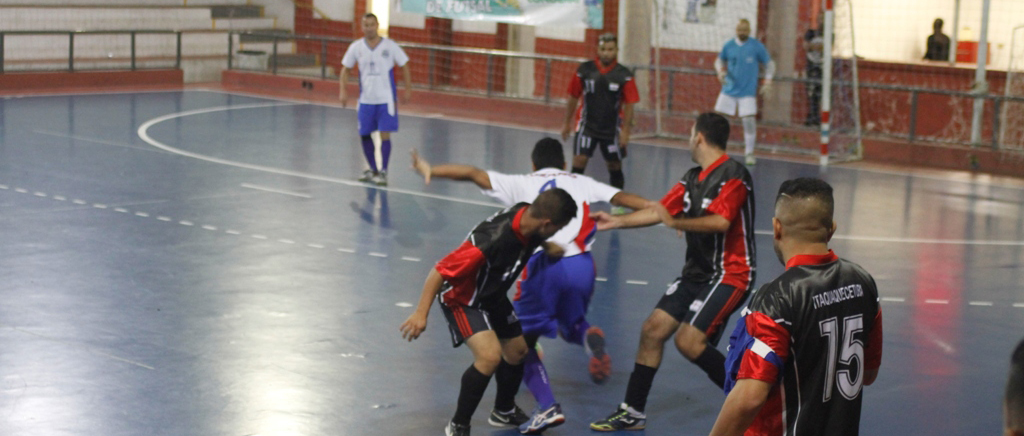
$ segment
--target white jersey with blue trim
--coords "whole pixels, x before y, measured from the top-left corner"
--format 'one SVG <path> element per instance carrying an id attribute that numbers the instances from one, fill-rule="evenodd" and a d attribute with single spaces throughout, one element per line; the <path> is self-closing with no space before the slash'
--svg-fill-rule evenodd
<path id="1" fill-rule="evenodd" d="M 394 104 L 397 91 L 394 70 L 395 66 L 404 66 L 410 59 L 397 43 L 387 38 L 381 37 L 380 41 L 372 50 L 366 43 L 365 37 L 352 43 L 348 48 L 342 59 L 342 65 L 350 69 L 358 65 L 359 71 L 360 93 L 358 103 L 363 104 L 389 104 L 389 113 L 394 113 L 390 109 Z"/>
<path id="2" fill-rule="evenodd" d="M 564 227 L 547 241 L 559 244 L 565 249 L 565 256 L 573 256 L 589 251 L 596 234 L 596 225 L 590 217 L 589 203 L 608 202 L 621 190 L 581 174 L 576 174 L 553 168 L 545 168 L 529 174 L 511 175 L 488 171 L 492 189 L 481 191 L 486 195 L 496 199 L 505 205 L 511 205 L 521 202 L 532 203 L 541 192 L 556 187 L 567 191 L 573 198 L 577 205 L 577 215 Z"/>

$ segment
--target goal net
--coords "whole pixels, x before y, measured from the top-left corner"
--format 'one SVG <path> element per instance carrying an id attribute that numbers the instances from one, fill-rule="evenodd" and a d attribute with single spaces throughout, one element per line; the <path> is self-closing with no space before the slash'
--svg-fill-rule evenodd
<path id="1" fill-rule="evenodd" d="M 1011 49 L 1004 94 L 1007 98 L 1002 103 L 1000 139 L 999 143 L 1004 150 L 1024 151 L 1024 99 L 1024 59 L 1024 25 L 1014 27 L 1011 42 Z"/>

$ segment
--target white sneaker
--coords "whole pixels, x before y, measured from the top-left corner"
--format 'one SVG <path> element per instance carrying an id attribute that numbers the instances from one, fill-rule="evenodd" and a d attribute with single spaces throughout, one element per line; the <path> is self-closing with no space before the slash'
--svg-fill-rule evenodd
<path id="1" fill-rule="evenodd" d="M 386 186 L 387 184 L 387 172 L 383 170 L 382 170 L 374 177 L 373 181 L 376 185 L 381 186 Z"/>
<path id="2" fill-rule="evenodd" d="M 372 170 L 367 169 L 363 172 L 363 176 L 358 179 L 358 181 L 363 182 L 370 182 L 374 181 L 376 176 Z"/>
<path id="3" fill-rule="evenodd" d="M 745 162 L 747 166 L 752 166 L 756 164 L 756 159 L 754 155 L 752 154 L 747 154 L 745 158 Z"/>

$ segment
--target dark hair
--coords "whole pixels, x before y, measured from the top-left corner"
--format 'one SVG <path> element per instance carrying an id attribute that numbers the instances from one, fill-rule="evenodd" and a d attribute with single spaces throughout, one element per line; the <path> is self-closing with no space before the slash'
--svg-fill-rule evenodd
<path id="1" fill-rule="evenodd" d="M 531 155 L 532 163 L 536 169 L 553 168 L 564 169 L 566 163 L 561 142 L 553 138 L 543 138 L 536 143 Z"/>
<path id="2" fill-rule="evenodd" d="M 618 44 L 617 40 L 617 36 L 613 33 L 603 33 L 605 34 L 601 34 L 598 38 L 598 41 L 599 45 L 608 42 L 612 42 L 616 44 L 617 45 Z"/>
<path id="3" fill-rule="evenodd" d="M 937 18 L 933 23 L 933 28 L 937 27 L 940 28 L 943 26 L 944 22 L 941 18 Z"/>
<path id="4" fill-rule="evenodd" d="M 364 14 L 363 18 L 372 18 L 379 23 L 379 19 L 378 18 L 375 14 L 371 13 L 367 13 L 365 14 Z"/>
<path id="5" fill-rule="evenodd" d="M 577 205 L 569 193 L 560 188 L 551 188 L 541 193 L 534 201 L 531 206 L 531 215 L 536 218 L 545 218 L 550 219 L 555 225 L 565 225 L 575 217 L 577 212 Z"/>
<path id="6" fill-rule="evenodd" d="M 696 133 L 702 134 L 706 142 L 722 150 L 726 149 L 727 144 L 730 133 L 730 126 L 728 120 L 720 114 L 710 112 L 706 112 L 699 115 L 696 122 Z"/>
<path id="7" fill-rule="evenodd" d="M 1010 368 L 1008 380 L 1006 387 L 1005 400 L 1006 424 L 1007 428 L 1018 430 L 1024 430 L 1024 339 L 1017 346 L 1011 356 Z"/>
<path id="8" fill-rule="evenodd" d="M 834 207 L 833 188 L 826 182 L 817 178 L 801 177 L 783 182 L 779 189 L 776 199 L 776 205 L 783 196 L 795 199 L 816 199 L 826 210 L 828 217 L 822 217 L 823 221 L 822 224 L 826 228 L 830 228 L 832 224 L 834 212 Z"/>

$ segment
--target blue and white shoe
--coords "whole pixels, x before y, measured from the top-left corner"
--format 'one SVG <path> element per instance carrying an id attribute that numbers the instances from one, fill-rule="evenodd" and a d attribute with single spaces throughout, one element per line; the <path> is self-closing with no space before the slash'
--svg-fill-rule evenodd
<path id="1" fill-rule="evenodd" d="M 532 419 L 519 427 L 520 433 L 526 435 L 536 435 L 540 434 L 545 430 L 565 423 L 565 418 L 558 403 L 556 403 L 552 406 L 543 410 L 535 410 Z"/>

